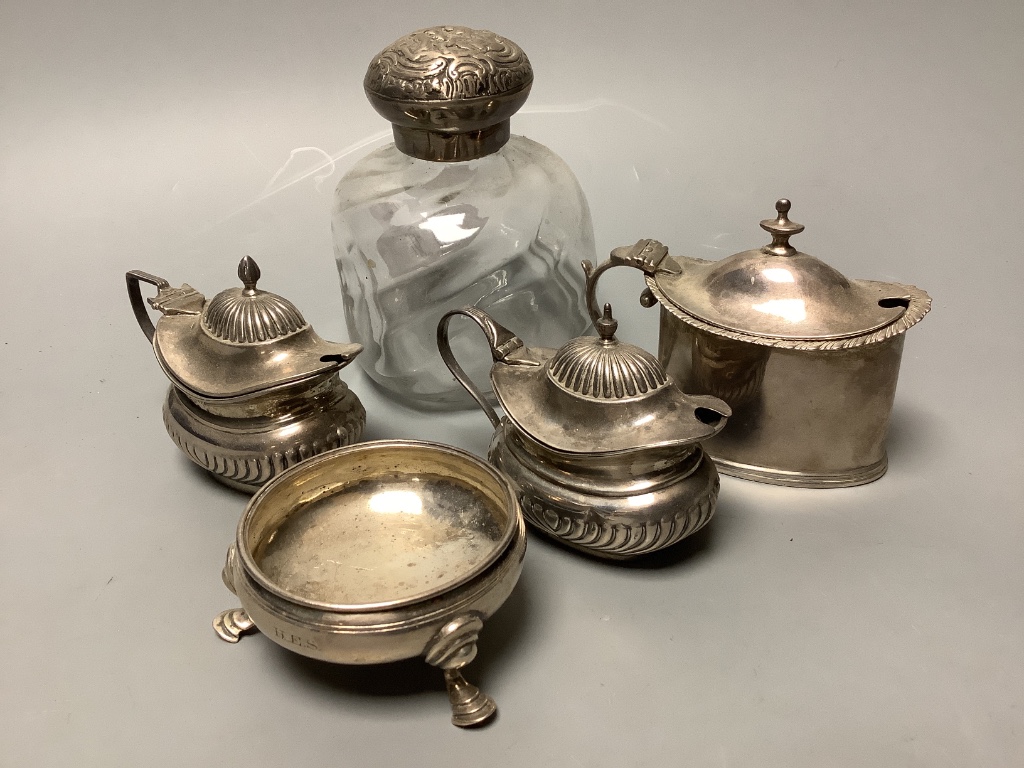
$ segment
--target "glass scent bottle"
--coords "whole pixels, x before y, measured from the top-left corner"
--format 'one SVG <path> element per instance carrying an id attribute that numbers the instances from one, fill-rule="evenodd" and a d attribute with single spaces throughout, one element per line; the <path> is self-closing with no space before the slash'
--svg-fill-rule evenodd
<path id="1" fill-rule="evenodd" d="M 367 155 L 348 172 L 337 187 L 332 225 L 350 338 L 366 348 L 358 360 L 374 382 L 411 405 L 422 408 L 459 408 L 473 405 L 438 354 L 435 331 L 440 317 L 450 309 L 471 305 L 485 310 L 499 322 L 519 329 L 528 344 L 556 348 L 588 327 L 581 260 L 595 257 L 589 206 L 575 177 L 561 158 L 539 143 L 510 134 L 510 118 L 525 102 L 534 78 L 528 58 L 516 44 L 491 32 L 458 27 L 436 27 L 409 34 L 386 48 L 371 62 L 363 86 L 373 107 L 393 123 L 394 142 Z M 489 365 L 480 357 L 479 338 L 466 323 L 451 328 L 450 344 L 476 381 L 486 381 Z"/>

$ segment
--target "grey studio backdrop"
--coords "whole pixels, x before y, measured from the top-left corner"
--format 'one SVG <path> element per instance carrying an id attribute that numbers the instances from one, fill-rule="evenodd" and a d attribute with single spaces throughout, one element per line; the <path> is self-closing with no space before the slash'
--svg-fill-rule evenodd
<path id="1" fill-rule="evenodd" d="M 476 3 L 83 3 L 10 0 L 0 5 L 0 313 L 0 488 L 0 764 L 7 766 L 545 765 L 562 766 L 1016 766 L 1024 764 L 1024 571 L 1022 564 L 1021 222 L 1024 211 L 1024 4 L 1007 2 L 852 2 Z M 520 586 L 486 628 L 470 675 L 498 700 L 500 717 L 487 728 L 466 733 L 451 727 L 440 675 L 415 661 L 376 669 L 335 667 L 301 659 L 257 634 L 232 647 L 216 638 L 209 622 L 235 601 L 220 582 L 220 566 L 246 499 L 195 470 L 165 435 L 159 413 L 167 384 L 130 312 L 122 273 L 140 268 L 211 294 L 233 284 L 241 255 L 259 260 L 264 286 L 293 300 L 324 338 L 346 339 L 328 224 L 333 187 L 358 156 L 386 140 L 388 127 L 363 99 L 360 80 L 372 55 L 400 34 L 439 22 L 491 28 L 522 44 L 537 70 L 533 94 L 512 128 L 552 147 L 574 168 L 591 203 L 599 253 L 652 236 L 679 253 L 716 259 L 767 242 L 757 225 L 784 195 L 807 230 L 794 243 L 853 277 L 914 283 L 932 293 L 934 312 L 909 333 L 891 430 L 889 474 L 869 487 L 827 491 L 782 489 L 726 478 L 713 524 L 670 555 L 625 568 L 586 559 L 533 536 Z M 480 411 L 431 416 L 382 398 L 354 366 L 344 376 L 370 412 L 366 438 L 409 437 L 444 441 L 483 454 L 491 429 Z M 626 340 L 655 349 L 658 311 L 639 307 L 640 275 L 617 269 L 602 284 Z"/>

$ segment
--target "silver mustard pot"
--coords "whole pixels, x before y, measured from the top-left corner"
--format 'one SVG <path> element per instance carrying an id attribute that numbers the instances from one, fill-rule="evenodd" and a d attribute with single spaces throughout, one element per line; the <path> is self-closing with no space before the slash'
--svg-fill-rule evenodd
<path id="1" fill-rule="evenodd" d="M 788 240 L 805 228 L 789 220 L 790 201 L 783 199 L 776 203 L 777 218 L 762 221 L 760 226 L 773 236 L 770 244 L 715 261 L 669 255 L 667 247 L 654 240 L 641 240 L 634 246 L 614 249 L 610 259 L 595 269 L 587 267 L 591 291 L 601 273 L 613 266 L 630 266 L 644 271 L 647 287 L 640 299 L 645 306 L 662 305 L 658 359 L 685 390 L 716 395 L 728 402 L 734 412 L 727 429 L 705 445 L 722 473 L 778 485 L 821 488 L 852 486 L 874 481 L 887 471 L 885 440 L 897 383 L 905 332 L 927 314 L 932 303 L 927 293 L 911 285 L 850 279 L 820 260 L 791 246 Z"/>
<path id="2" fill-rule="evenodd" d="M 275 294 L 256 288 L 261 273 L 255 261 L 246 255 L 237 269 L 243 287 L 224 290 L 209 300 L 187 284 L 175 289 L 164 279 L 137 270 L 126 273 L 129 298 L 140 327 L 151 342 L 158 362 L 171 384 L 162 413 L 168 434 L 186 455 L 226 485 L 252 493 L 286 468 L 315 455 L 359 440 L 365 423 L 365 411 L 359 400 L 337 374 L 363 350 L 360 344 L 329 343 L 318 336 L 292 303 Z M 147 302 L 162 315 L 154 327 L 139 288 L 143 281 L 157 287 L 158 294 Z"/>
<path id="3" fill-rule="evenodd" d="M 480 405 L 495 428 L 487 458 L 510 478 L 517 490 L 525 519 L 539 530 L 575 548 L 604 558 L 624 559 L 666 548 L 704 526 L 713 514 L 719 488 L 718 472 L 699 444 L 723 430 L 731 410 L 717 397 L 684 395 L 651 353 L 615 339 L 616 324 L 608 304 L 595 324 L 600 336 L 575 338 L 559 350 L 525 347 L 521 339 L 474 306 L 448 312 L 438 325 L 438 347 L 450 370 Z M 486 334 L 494 362 L 490 374 L 494 393 L 506 416 L 501 420 L 455 359 L 448 340 L 448 324 L 458 314 L 472 319 Z"/>

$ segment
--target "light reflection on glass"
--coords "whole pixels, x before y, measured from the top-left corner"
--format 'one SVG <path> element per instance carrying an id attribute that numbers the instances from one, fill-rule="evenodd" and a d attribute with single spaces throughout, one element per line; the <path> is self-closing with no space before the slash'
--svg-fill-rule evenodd
<path id="1" fill-rule="evenodd" d="M 762 274 L 768 281 L 779 283 L 795 283 L 795 278 L 789 270 L 782 268 L 767 268 L 762 270 Z"/>
<path id="2" fill-rule="evenodd" d="M 761 304 L 753 305 L 752 308 L 760 312 L 780 317 L 790 322 L 799 322 L 806 319 L 806 311 L 804 299 L 774 299 Z"/>
<path id="3" fill-rule="evenodd" d="M 463 225 L 466 214 L 462 212 L 452 214 L 436 215 L 419 224 L 419 228 L 431 231 L 440 243 L 448 245 L 471 237 L 479 231 L 480 227 L 464 228 Z"/>
<path id="4" fill-rule="evenodd" d="M 423 510 L 421 497 L 416 492 L 400 490 L 378 492 L 369 498 L 368 507 L 371 512 L 385 514 L 399 514 L 416 515 L 421 514 Z"/>

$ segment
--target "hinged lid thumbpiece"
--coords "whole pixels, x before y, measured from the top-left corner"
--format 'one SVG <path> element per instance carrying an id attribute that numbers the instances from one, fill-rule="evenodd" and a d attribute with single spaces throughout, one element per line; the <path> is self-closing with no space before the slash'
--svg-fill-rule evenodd
<path id="1" fill-rule="evenodd" d="M 508 141 L 510 133 L 509 118 L 526 102 L 533 80 L 533 70 L 525 52 L 513 42 L 490 31 L 457 26 L 439 26 L 419 30 L 400 38 L 379 53 L 370 64 L 364 80 L 364 90 L 373 107 L 393 124 L 395 144 L 402 152 L 421 159 L 446 162 L 470 160 L 496 152 Z"/>
<path id="2" fill-rule="evenodd" d="M 341 344 L 325 341 L 315 333 L 294 304 L 280 296 L 257 288 L 260 271 L 255 261 L 246 255 L 239 263 L 238 275 L 243 287 L 225 289 L 208 301 L 187 285 L 175 290 L 164 281 L 158 284 L 159 294 L 148 302 L 162 314 L 152 339 L 158 362 L 175 385 L 195 396 L 208 399 L 243 399 L 312 377 L 330 374 L 348 364 L 363 348 L 358 344 Z"/>
<path id="3" fill-rule="evenodd" d="M 772 242 L 756 250 L 745 251 L 716 262 L 682 257 L 667 257 L 648 278 L 649 287 L 663 304 L 684 321 L 747 336 L 764 338 L 766 344 L 794 342 L 799 347 L 820 344 L 825 348 L 857 345 L 877 341 L 905 330 L 921 319 L 931 306 L 927 294 L 912 286 L 862 280 L 852 280 L 814 256 L 798 251 L 789 240 L 805 228 L 789 219 L 790 201 L 782 198 L 776 202 L 777 217 L 761 221 L 760 226 L 772 235 Z"/>

